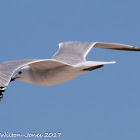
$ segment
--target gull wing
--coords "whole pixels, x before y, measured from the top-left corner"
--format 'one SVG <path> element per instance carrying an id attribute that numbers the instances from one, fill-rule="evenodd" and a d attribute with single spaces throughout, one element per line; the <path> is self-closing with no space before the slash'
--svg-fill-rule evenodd
<path id="1" fill-rule="evenodd" d="M 65 62 L 69 64 L 75 65 L 75 64 L 86 61 L 85 58 L 86 56 L 93 46 L 93 43 L 85 42 L 63 42 L 59 44 L 59 48 L 55 55 L 51 58 Z"/>
<path id="2" fill-rule="evenodd" d="M 93 47 L 98 48 L 111 49 L 118 50 L 131 51 L 140 51 L 140 48 L 129 45 L 120 44 L 114 43 L 108 43 L 96 42 Z"/>
<path id="3" fill-rule="evenodd" d="M 59 60 L 46 59 L 42 60 L 44 59 L 38 60 L 40 59 L 25 59 L 21 60 L 17 60 L 11 61 L 0 63 L 0 101 L 3 96 L 3 93 L 8 85 L 14 72 L 15 72 L 22 67 L 28 65 L 33 69 L 37 69 L 35 70 L 42 69 L 49 69 L 62 66 L 66 66 L 67 65 L 68 67 L 68 64 L 67 64 L 63 62 L 57 61 Z"/>
<path id="4" fill-rule="evenodd" d="M 19 60 L 9 61 L 1 63 L 0 64 L 0 87 L 4 87 L 7 86 L 10 81 L 11 77 L 16 70 L 17 72 L 17 70 L 25 65 L 26 65 L 32 62 L 37 61 L 37 59 L 22 59 L 24 60 Z"/>
<path id="5" fill-rule="evenodd" d="M 3 96 L 3 93 L 5 90 L 10 81 L 13 74 L 13 73 L 23 66 L 29 63 L 36 61 L 38 59 L 22 59 L 24 60 L 19 60 L 9 61 L 1 63 L 0 64 L 0 101 Z"/>
<path id="6" fill-rule="evenodd" d="M 75 64 L 83 62 L 86 60 L 86 56 L 88 53 L 93 47 L 98 48 L 110 49 L 119 50 L 136 51 L 140 51 L 140 48 L 135 47 L 128 45 L 118 44 L 114 43 L 110 43 L 94 42 L 63 42 L 59 44 L 59 48 L 55 55 L 51 58 L 65 62 L 69 64 L 75 65 Z"/>
<path id="7" fill-rule="evenodd" d="M 68 64 L 61 61 L 60 61 L 53 59 L 43 59 L 45 60 L 41 59 L 43 60 L 36 61 L 32 63 L 28 64 L 28 65 L 31 69 L 38 70 L 55 69 L 54 68 L 65 66 L 72 66 Z"/>

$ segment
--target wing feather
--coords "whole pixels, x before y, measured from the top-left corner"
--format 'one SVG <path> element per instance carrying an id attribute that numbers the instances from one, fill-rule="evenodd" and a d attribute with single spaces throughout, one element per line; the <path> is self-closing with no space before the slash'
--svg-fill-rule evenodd
<path id="1" fill-rule="evenodd" d="M 119 44 L 115 43 L 110 43 L 94 42 L 63 42 L 59 44 L 59 48 L 55 55 L 51 58 L 65 62 L 69 64 L 74 65 L 78 63 L 84 62 L 86 57 L 86 56 L 88 53 L 93 47 L 98 48 L 110 49 L 119 50 L 136 51 L 140 51 L 140 48 L 135 47 L 128 45 Z"/>
<path id="2" fill-rule="evenodd" d="M 64 62 L 59 61 L 54 59 L 45 59 L 43 60 L 37 61 L 30 64 L 28 65 L 32 68 L 30 69 L 40 70 L 49 69 L 53 69 L 57 67 L 66 66 L 70 66 L 70 65 Z"/>
<path id="3" fill-rule="evenodd" d="M 85 60 L 85 58 L 87 54 L 93 46 L 93 43 L 87 42 L 63 42 L 59 44 L 59 49 L 56 53 L 52 58 L 58 60 L 65 62 L 69 64 L 72 64 L 73 65 L 78 63 L 86 61 Z"/>
<path id="4" fill-rule="evenodd" d="M 140 48 L 128 45 L 113 43 L 108 43 L 96 42 L 93 47 L 98 48 L 110 49 L 119 50 L 132 51 L 140 51 Z"/>
<path id="5" fill-rule="evenodd" d="M 47 59 L 42 60 L 36 59 L 22 59 L 24 60 L 19 60 L 11 61 L 0 63 L 0 100 L 2 99 L 3 95 L 3 93 L 8 85 L 14 72 L 15 72 L 22 67 L 26 66 L 27 65 L 33 69 L 37 70 L 42 69 L 51 69 L 56 67 L 65 66 L 70 66 L 70 65 L 63 62 L 57 61 L 59 60 Z"/>

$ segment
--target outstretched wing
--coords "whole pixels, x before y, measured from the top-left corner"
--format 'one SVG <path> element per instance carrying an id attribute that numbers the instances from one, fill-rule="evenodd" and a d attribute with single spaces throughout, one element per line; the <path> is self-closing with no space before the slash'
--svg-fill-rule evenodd
<path id="1" fill-rule="evenodd" d="M 49 69 L 62 66 L 67 65 L 66 63 L 58 61 L 59 60 L 47 59 L 42 60 L 36 59 L 22 59 L 24 60 L 19 60 L 11 61 L 0 63 L 0 101 L 3 96 L 3 93 L 8 85 L 14 72 L 15 72 L 22 67 L 26 65 L 28 65 L 33 69 Z"/>
<path id="2" fill-rule="evenodd" d="M 131 51 L 140 51 L 140 48 L 128 45 L 113 43 L 108 43 L 96 42 L 93 47 L 98 48 L 111 49 L 118 50 Z"/>
<path id="3" fill-rule="evenodd" d="M 109 43 L 93 42 L 63 42 L 59 44 L 59 49 L 56 53 L 52 58 L 58 60 L 74 65 L 78 63 L 86 61 L 85 60 L 86 56 L 88 53 L 92 48 L 92 47 L 99 48 L 109 49 L 120 50 L 136 51 L 140 51 L 140 48 L 135 47 L 128 45 L 119 44 L 113 43 Z"/>
<path id="4" fill-rule="evenodd" d="M 11 61 L 0 63 L 0 101 L 3 96 L 3 93 L 5 90 L 10 81 L 13 74 L 13 73 L 23 66 L 29 63 L 36 61 L 38 59 L 26 59 L 22 60 L 19 60 Z"/>
<path id="5" fill-rule="evenodd" d="M 43 60 L 39 60 L 29 64 L 27 65 L 30 67 L 32 68 L 30 69 L 39 70 L 54 69 L 55 68 L 65 66 L 70 66 L 70 65 L 61 61 L 60 61 L 53 59 L 41 59 Z"/>
<path id="6" fill-rule="evenodd" d="M 59 49 L 56 53 L 52 58 L 58 60 L 74 65 L 75 64 L 85 61 L 85 58 L 86 56 L 93 46 L 93 43 L 85 42 L 63 42 L 59 44 Z"/>
<path id="7" fill-rule="evenodd" d="M 17 72 L 17 70 L 25 65 L 27 65 L 27 64 L 38 60 L 36 59 L 22 59 L 24 60 L 19 60 L 9 61 L 1 63 L 0 64 L 0 87 L 4 87 L 7 86 L 10 81 L 11 77 L 16 70 Z"/>

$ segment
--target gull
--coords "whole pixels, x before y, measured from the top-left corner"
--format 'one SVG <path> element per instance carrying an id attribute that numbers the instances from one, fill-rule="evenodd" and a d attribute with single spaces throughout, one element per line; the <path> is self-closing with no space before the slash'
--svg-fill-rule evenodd
<path id="1" fill-rule="evenodd" d="M 104 66 L 104 64 L 113 64 L 116 62 L 114 61 L 108 62 L 90 61 L 86 61 L 86 57 L 89 52 L 92 48 L 99 48 L 110 49 L 119 50 L 136 51 L 140 51 L 140 48 L 134 47 L 133 46 L 114 43 L 91 42 L 83 42 L 72 41 L 68 42 L 65 42 L 59 43 L 59 48 L 58 50 L 51 59 L 26 59 L 10 61 L 0 63 L 0 100 L 2 99 L 4 91 L 10 82 L 17 80 L 33 84 L 44 86 L 49 86 L 58 84 L 63 83 L 72 79 L 78 76 L 89 72 L 90 71 L 100 68 Z M 14 77 L 13 75 L 17 70 L 17 73 Z"/>

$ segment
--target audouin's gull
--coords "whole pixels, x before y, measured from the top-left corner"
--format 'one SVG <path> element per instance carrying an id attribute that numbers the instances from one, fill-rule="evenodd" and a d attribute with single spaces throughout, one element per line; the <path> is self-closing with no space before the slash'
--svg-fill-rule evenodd
<path id="1" fill-rule="evenodd" d="M 114 61 L 110 62 L 108 62 L 86 61 L 86 56 L 88 53 L 92 48 L 92 47 L 110 49 L 120 50 L 135 51 L 140 51 L 140 48 L 135 47 L 128 45 L 126 45 L 111 43 L 91 42 L 63 42 L 59 44 L 59 48 L 58 50 L 51 59 L 29 59 L 17 60 L 0 63 L 0 101 L 3 96 L 3 92 L 4 92 L 9 82 L 17 80 L 25 82 L 43 86 L 47 86 L 59 84 L 70 80 L 80 75 L 87 73 L 92 70 L 100 68 L 105 64 L 111 64 L 115 63 Z M 13 73 L 17 71 L 19 69 L 20 69 L 17 74 L 13 77 L 12 78 Z"/>

